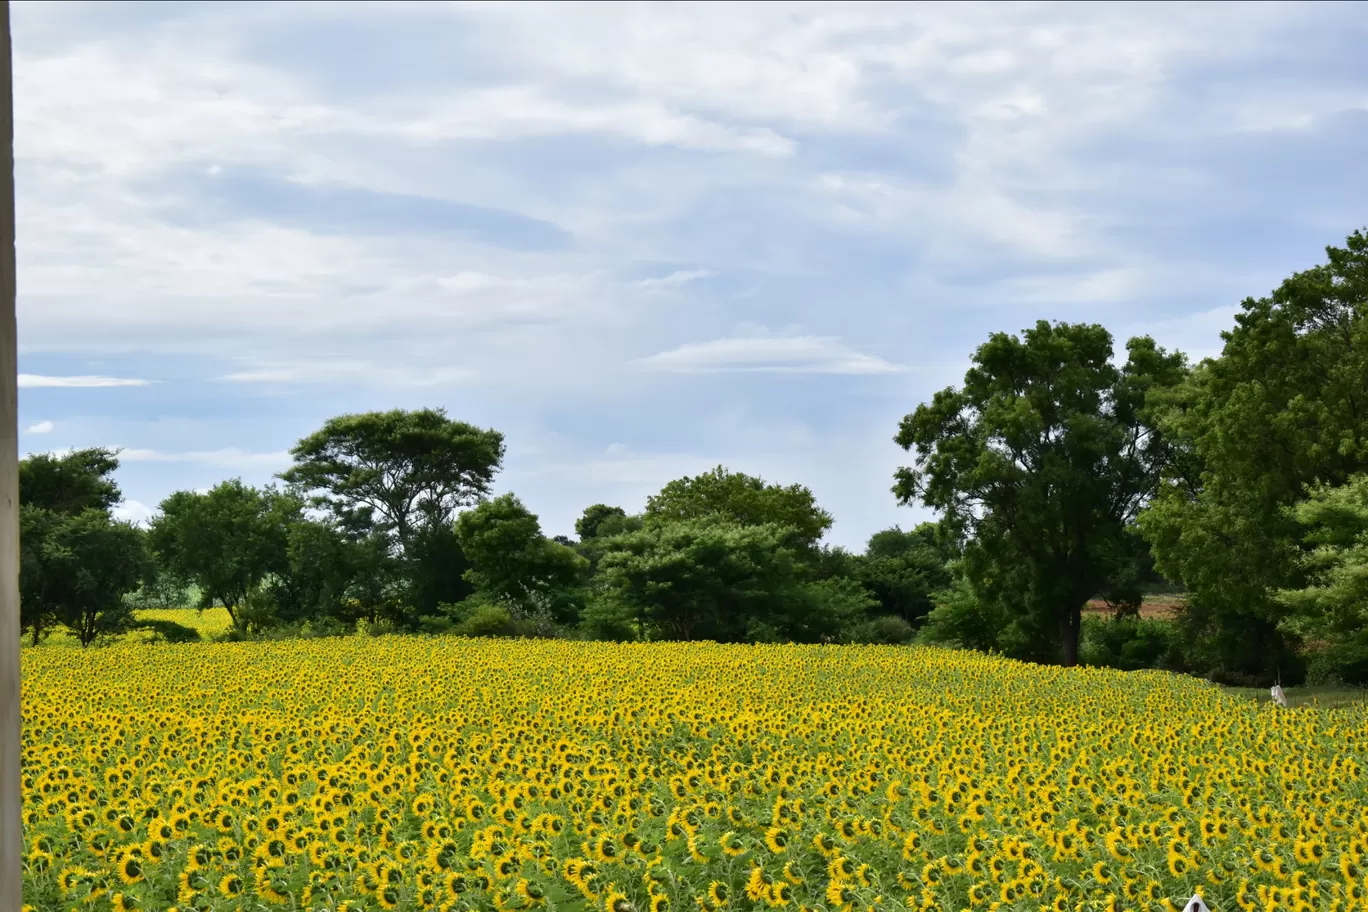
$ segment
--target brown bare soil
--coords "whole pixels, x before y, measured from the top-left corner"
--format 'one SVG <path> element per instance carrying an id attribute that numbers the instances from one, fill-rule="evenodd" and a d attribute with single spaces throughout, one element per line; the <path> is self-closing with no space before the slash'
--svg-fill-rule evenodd
<path id="1" fill-rule="evenodd" d="M 1145 618 L 1164 618 L 1171 617 L 1181 609 L 1184 600 L 1180 597 L 1170 596 L 1151 596 L 1144 599 L 1140 608 L 1140 617 Z M 1104 601 L 1095 599 L 1090 601 L 1084 609 L 1086 613 L 1103 614 L 1109 614 L 1113 611 Z"/>

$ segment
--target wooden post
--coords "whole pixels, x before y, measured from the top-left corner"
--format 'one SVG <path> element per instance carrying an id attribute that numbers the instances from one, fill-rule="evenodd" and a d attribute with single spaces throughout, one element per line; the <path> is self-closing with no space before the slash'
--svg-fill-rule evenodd
<path id="1" fill-rule="evenodd" d="M 15 235 L 12 66 L 9 1 L 0 0 L 3 34 L 0 38 L 0 139 L 0 912 L 19 912 L 22 902 L 21 755 L 20 648 L 19 589 L 18 466 Z"/>

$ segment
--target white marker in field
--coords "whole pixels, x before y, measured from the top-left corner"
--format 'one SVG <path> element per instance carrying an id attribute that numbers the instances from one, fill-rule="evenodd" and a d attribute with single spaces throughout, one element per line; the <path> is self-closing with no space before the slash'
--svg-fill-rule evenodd
<path id="1" fill-rule="evenodd" d="M 1283 708 L 1288 706 L 1287 700 L 1281 686 L 1275 684 L 1271 689 L 1271 695 L 1274 702 Z"/>
<path id="2" fill-rule="evenodd" d="M 1184 908 L 1184 912 L 1211 912 L 1205 904 L 1200 895 L 1194 895 Z"/>

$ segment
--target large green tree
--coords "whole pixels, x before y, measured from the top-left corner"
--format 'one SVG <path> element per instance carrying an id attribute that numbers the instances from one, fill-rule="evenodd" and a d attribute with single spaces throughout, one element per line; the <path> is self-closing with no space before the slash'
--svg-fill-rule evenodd
<path id="1" fill-rule="evenodd" d="M 60 595 L 60 579 L 54 575 L 55 568 L 47 559 L 46 549 L 52 534 L 71 515 L 45 509 L 24 503 L 20 510 L 20 615 L 21 629 L 27 631 L 35 647 L 60 621 L 62 610 Z"/>
<path id="2" fill-rule="evenodd" d="M 672 481 L 648 500 L 644 518 L 648 523 L 673 522 L 717 516 L 743 526 L 772 525 L 787 528 L 786 541 L 796 546 L 812 549 L 832 524 L 832 517 L 818 506 L 811 491 L 802 485 L 782 486 L 719 466 L 709 472 Z"/>
<path id="3" fill-rule="evenodd" d="M 1182 446 L 1153 502 L 1139 520 L 1161 573 L 1187 586 L 1190 600 L 1182 622 L 1203 651 L 1201 661 L 1234 678 L 1272 678 L 1294 661 L 1295 637 L 1288 641 L 1281 623 L 1289 608 L 1272 593 L 1301 587 L 1306 571 L 1300 560 L 1303 530 L 1289 509 L 1318 483 L 1337 487 L 1368 468 L 1368 235 L 1361 231 L 1351 234 L 1343 248 L 1327 247 L 1327 262 L 1287 278 L 1269 297 L 1245 299 L 1220 356 L 1199 366 L 1189 382 L 1169 396 L 1160 418 L 1167 436 Z"/>
<path id="4" fill-rule="evenodd" d="M 1131 530 L 1136 514 L 1152 495 L 1170 458 L 1170 441 L 1155 428 L 1145 399 L 1152 390 L 1177 385 L 1187 370 L 1182 354 L 1168 354 L 1147 337 L 1127 342 L 1128 360 L 1118 368 L 1113 362 L 1113 338 L 1101 325 L 1040 322 L 1018 336 L 998 332 L 976 350 L 962 387 L 945 389 L 903 419 L 895 439 L 902 448 L 915 451 L 916 466 L 897 470 L 894 491 L 901 503 L 920 502 L 944 512 L 948 525 L 969 535 L 964 564 L 976 593 L 1008 604 L 1026 638 L 1023 650 L 1035 657 L 1076 664 L 1083 606 L 1132 564 L 1137 541 Z"/>
<path id="5" fill-rule="evenodd" d="M 800 555 L 792 545 L 792 526 L 772 524 L 742 525 L 724 516 L 706 515 L 696 518 L 647 524 L 643 529 L 614 537 L 599 562 L 590 621 L 609 626 L 614 618 L 641 638 L 735 642 L 762 639 L 779 639 L 809 642 L 839 638 L 844 628 L 861 619 L 872 601 L 859 585 L 849 580 L 807 581 Z"/>
<path id="6" fill-rule="evenodd" d="M 300 441 L 291 452 L 296 463 L 281 478 L 314 496 L 349 521 L 372 521 L 382 530 L 394 534 L 401 552 L 409 548 L 422 528 L 450 524 L 461 507 L 473 505 L 485 496 L 505 453 L 502 434 L 448 418 L 443 409 L 401 410 L 345 415 L 329 419 L 320 430 Z"/>
<path id="7" fill-rule="evenodd" d="M 513 494 L 504 494 L 461 514 L 456 523 L 456 536 L 472 568 L 465 574 L 481 596 L 508 604 L 522 612 L 532 614 L 544 607 L 558 623 L 568 624 L 576 621 L 587 562 L 570 547 L 551 540 L 543 535 L 537 518 Z"/>
<path id="8" fill-rule="evenodd" d="M 86 509 L 110 510 L 123 500 L 113 476 L 119 465 L 116 452 L 105 448 L 87 448 L 60 455 L 51 453 L 32 454 L 19 462 L 19 486 L 21 503 L 63 514 L 74 514 Z"/>
<path id="9" fill-rule="evenodd" d="M 1352 684 L 1368 684 L 1368 475 L 1355 475 L 1343 486 L 1314 485 L 1307 498 L 1286 511 L 1303 531 L 1304 549 L 1298 561 L 1306 582 L 1302 587 L 1274 592 L 1275 598 L 1288 612 L 1281 625 L 1318 646 L 1317 656 L 1326 660 L 1325 675 Z"/>
<path id="10" fill-rule="evenodd" d="M 20 525 L 20 623 L 37 644 L 47 632 L 75 615 L 69 601 L 73 591 L 64 575 L 70 567 L 57 560 L 63 549 L 52 550 L 55 535 L 74 535 L 69 526 L 89 510 L 105 515 L 123 499 L 113 476 L 119 465 L 115 452 L 102 448 L 89 448 L 62 454 L 45 453 L 29 455 L 19 462 Z M 118 626 L 111 612 L 106 626 Z M 86 526 L 96 520 L 82 519 Z"/>
<path id="11" fill-rule="evenodd" d="M 297 515 L 302 505 L 295 499 L 269 489 L 263 491 L 234 479 L 218 484 L 207 492 L 181 491 L 173 493 L 160 504 L 160 514 L 150 523 L 150 542 L 162 570 L 199 588 L 203 608 L 217 603 L 226 608 L 235 625 L 238 621 L 238 606 L 271 575 L 288 572 L 287 531 L 290 520 Z"/>
<path id="12" fill-rule="evenodd" d="M 898 617 L 915 624 L 932 610 L 934 594 L 951 584 L 950 562 L 957 556 L 958 547 L 941 524 L 923 523 L 908 532 L 896 527 L 874 533 L 869 540 L 862 560 L 856 565 L 854 575 L 877 599 L 880 613 Z"/>
<path id="13" fill-rule="evenodd" d="M 38 553 L 39 573 L 47 582 L 44 597 L 50 600 L 57 618 L 86 646 L 101 636 L 120 633 L 132 625 L 132 612 L 125 602 L 125 596 L 137 589 L 147 573 L 148 557 L 143 532 L 129 523 L 114 520 L 106 510 L 88 508 L 72 514 L 51 514 L 58 518 L 47 530 Z"/>

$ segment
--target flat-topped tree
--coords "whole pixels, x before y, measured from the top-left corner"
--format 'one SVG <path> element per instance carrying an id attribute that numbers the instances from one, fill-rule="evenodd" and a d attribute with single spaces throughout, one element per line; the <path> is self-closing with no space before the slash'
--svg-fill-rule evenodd
<path id="1" fill-rule="evenodd" d="M 75 514 L 87 509 L 109 510 L 122 501 L 122 496 L 112 476 L 119 466 L 116 451 L 104 448 L 87 448 L 63 454 L 41 453 L 25 457 L 19 464 L 19 489 L 22 504 L 62 514 Z"/>
<path id="2" fill-rule="evenodd" d="M 486 495 L 504 456 L 503 434 L 447 418 L 444 409 L 425 409 L 412 411 L 400 410 L 343 415 L 328 420 L 320 430 L 301 440 L 291 452 L 296 464 L 280 476 L 287 482 L 314 495 L 317 503 L 333 510 L 346 523 L 373 523 L 395 536 L 400 549 L 406 551 L 419 530 L 434 524 L 451 524 L 460 507 L 473 505 Z"/>
<path id="3" fill-rule="evenodd" d="M 916 467 L 898 469 L 893 490 L 902 504 L 918 499 L 970 533 L 964 565 L 978 591 L 1008 604 L 1014 617 L 1038 640 L 1033 652 L 1052 652 L 1067 665 L 1076 664 L 1082 610 L 1089 598 L 1114 586 L 1131 569 L 1138 540 L 1132 531 L 1138 510 L 1153 496 L 1173 449 L 1156 427 L 1145 399 L 1152 390 L 1173 388 L 1187 373 L 1181 353 L 1168 354 L 1147 337 L 1130 339 L 1126 364 L 1113 365 L 1113 338 L 1103 326 L 1040 322 L 1020 336 L 998 333 L 977 349 L 962 388 L 946 388 L 902 420 L 895 442 L 916 453 Z"/>
<path id="4" fill-rule="evenodd" d="M 787 544 L 811 550 L 833 523 L 832 516 L 818 506 L 811 491 L 800 484 L 783 486 L 766 482 L 759 478 L 718 466 L 711 471 L 669 482 L 659 493 L 648 498 L 645 514 L 646 523 L 676 522 L 713 517 L 719 517 L 743 526 L 772 524 L 790 530 L 785 537 Z"/>

